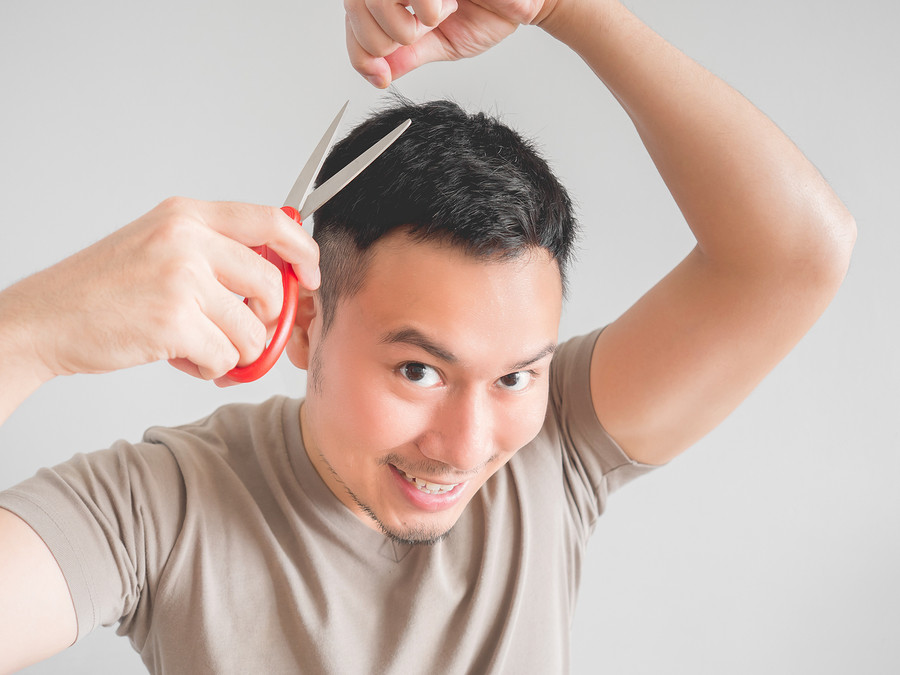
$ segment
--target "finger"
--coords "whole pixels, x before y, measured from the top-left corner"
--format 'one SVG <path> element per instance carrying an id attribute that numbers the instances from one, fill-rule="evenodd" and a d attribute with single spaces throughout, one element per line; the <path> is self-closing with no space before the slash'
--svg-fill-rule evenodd
<path id="1" fill-rule="evenodd" d="M 244 302 L 217 283 L 212 282 L 202 289 L 198 299 L 201 311 L 224 335 L 238 352 L 237 365 L 242 366 L 253 362 L 263 352 L 267 335 L 266 326 L 254 312 Z"/>
<path id="2" fill-rule="evenodd" d="M 435 27 L 457 9 L 457 0 L 412 0 L 409 4 L 419 21 L 424 25 L 431 28 Z"/>
<path id="3" fill-rule="evenodd" d="M 383 57 L 395 50 L 400 44 L 391 37 L 378 22 L 366 5 L 353 7 L 348 7 L 346 16 L 356 40 L 364 51 L 372 56 Z M 407 14 L 410 20 L 415 21 L 414 17 Z"/>
<path id="4" fill-rule="evenodd" d="M 293 265 L 301 285 L 310 290 L 317 288 L 319 283 L 318 258 L 318 246 L 307 231 L 290 218 L 280 208 L 231 202 L 200 202 L 200 208 L 207 210 L 203 217 L 212 229 L 247 246 L 267 246 L 277 253 L 280 258 Z"/>
<path id="5" fill-rule="evenodd" d="M 170 359 L 168 363 L 177 369 L 190 375 L 202 379 L 209 379 L 202 376 L 198 367 L 187 359 Z M 226 375 L 212 379 L 218 387 L 223 388 L 237 385 L 238 383 Z"/>
<path id="6" fill-rule="evenodd" d="M 400 48 L 384 59 L 390 71 L 390 81 L 395 80 L 426 63 L 445 60 L 452 58 L 448 53 L 448 47 L 441 33 L 438 29 L 427 34 L 414 45 L 406 46 Z"/>
<path id="7" fill-rule="evenodd" d="M 200 312 L 192 316 L 172 320 L 185 325 L 180 334 L 180 342 L 176 344 L 175 354 L 168 360 L 173 366 L 198 378 L 209 380 L 222 376 L 237 365 L 240 355 L 234 345 L 214 322 Z"/>
<path id="8" fill-rule="evenodd" d="M 386 88 L 391 82 L 391 69 L 384 57 L 374 57 L 362 47 L 357 40 L 352 28 L 349 15 L 345 16 L 346 44 L 349 59 L 351 66 L 377 88 Z"/>
<path id="9" fill-rule="evenodd" d="M 235 381 L 226 375 L 215 379 L 213 381 L 216 386 L 220 388 L 225 388 L 238 385 L 242 383 Z"/>
<path id="10" fill-rule="evenodd" d="M 212 275 L 223 287 L 236 294 L 252 300 L 251 308 L 264 324 L 269 325 L 280 313 L 283 299 L 283 287 L 282 276 L 278 267 L 253 250 L 217 233 L 210 233 L 210 243 L 207 247 Z"/>
<path id="11" fill-rule="evenodd" d="M 175 358 L 167 360 L 169 364 L 179 370 L 197 378 L 203 379 L 197 366 L 197 365 L 185 358 Z"/>
<path id="12" fill-rule="evenodd" d="M 390 51 L 382 53 L 370 52 L 374 55 L 385 55 L 400 45 L 408 45 L 413 43 L 423 34 L 433 27 L 440 15 L 440 2 L 429 0 L 420 3 L 432 18 L 433 22 L 430 27 L 420 20 L 417 14 L 413 14 L 408 11 L 405 4 L 395 0 L 391 2 L 373 2 L 368 5 L 371 13 L 371 17 L 384 34 L 392 41 L 393 47 Z M 365 15 L 360 15 L 358 23 L 354 23 L 354 29 L 362 28 L 376 31 L 366 19 Z M 368 49 L 367 45 L 362 41 L 363 46 Z"/>
<path id="13" fill-rule="evenodd" d="M 300 284 L 309 290 L 316 290 L 321 282 L 321 274 L 319 266 L 319 248 L 317 243 L 310 235 L 306 240 L 302 255 L 298 260 L 295 255 L 290 254 L 292 259 L 281 253 L 285 248 L 277 240 L 268 245 L 268 260 L 277 266 L 280 271 L 282 265 L 291 264 Z"/>

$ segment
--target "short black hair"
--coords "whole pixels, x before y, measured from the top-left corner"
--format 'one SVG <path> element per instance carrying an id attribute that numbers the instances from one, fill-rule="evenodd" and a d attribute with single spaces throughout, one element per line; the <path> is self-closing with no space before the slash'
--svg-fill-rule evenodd
<path id="1" fill-rule="evenodd" d="M 512 259 L 534 248 L 546 249 L 558 265 L 564 288 L 567 268 L 573 252 L 577 228 L 570 197 L 531 143 L 494 117 L 482 113 L 470 114 L 453 102 L 442 100 L 418 104 L 396 96 L 390 105 L 372 115 L 334 146 L 324 163 L 318 179 L 320 184 L 406 119 L 413 120 L 406 132 L 362 173 L 315 214 L 314 237 L 319 245 L 322 282 L 323 329 L 327 331 L 339 300 L 358 291 L 363 283 L 370 247 L 383 236 L 400 227 L 406 227 L 412 237 L 424 240 L 442 240 L 461 247 L 467 254 L 486 259 Z"/>

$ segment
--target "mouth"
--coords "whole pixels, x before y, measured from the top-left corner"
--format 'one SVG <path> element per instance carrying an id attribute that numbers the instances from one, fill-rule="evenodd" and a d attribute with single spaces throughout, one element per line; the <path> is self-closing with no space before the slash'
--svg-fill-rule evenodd
<path id="1" fill-rule="evenodd" d="M 432 495 L 439 495 L 449 493 L 461 483 L 439 483 L 428 481 L 418 477 L 413 476 L 398 468 L 394 467 L 400 475 L 409 483 L 413 485 L 420 491 Z"/>

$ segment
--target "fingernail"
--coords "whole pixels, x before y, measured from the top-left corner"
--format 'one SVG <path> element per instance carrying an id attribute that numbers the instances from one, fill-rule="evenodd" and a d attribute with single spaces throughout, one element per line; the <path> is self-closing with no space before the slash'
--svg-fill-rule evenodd
<path id="1" fill-rule="evenodd" d="M 386 86 L 383 81 L 383 78 L 376 75 L 372 75 L 370 76 L 366 76 L 367 81 L 371 84 L 377 88 L 381 89 Z"/>

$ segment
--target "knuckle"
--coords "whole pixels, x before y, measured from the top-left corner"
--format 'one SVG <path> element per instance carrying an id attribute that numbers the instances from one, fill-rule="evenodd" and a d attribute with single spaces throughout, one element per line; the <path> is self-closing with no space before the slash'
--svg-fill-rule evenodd
<path id="1" fill-rule="evenodd" d="M 222 377 L 233 368 L 236 363 L 228 366 L 228 362 L 224 359 L 210 363 L 210 365 L 199 369 L 200 374 L 202 378 L 207 381 L 212 381 Z"/>
<path id="2" fill-rule="evenodd" d="M 220 339 L 210 338 L 207 353 L 209 358 L 207 366 L 201 370 L 205 379 L 214 379 L 223 375 L 236 366 L 239 360 L 239 354 L 236 348 L 227 339 Z"/>
<path id="3" fill-rule="evenodd" d="M 248 280 L 252 285 L 254 296 L 264 301 L 268 301 L 279 297 L 282 292 L 282 278 L 279 270 L 274 263 L 268 261 L 261 256 L 251 252 L 252 257 L 248 257 L 245 269 L 247 270 Z"/>
<path id="4" fill-rule="evenodd" d="M 151 242 L 160 243 L 177 248 L 190 248 L 189 242 L 196 241 L 201 232 L 207 228 L 197 201 L 182 197 L 169 197 L 157 207 L 159 217 L 154 220 L 150 235 Z"/>
<path id="5" fill-rule="evenodd" d="M 367 73 L 369 70 L 371 59 L 371 55 L 364 53 L 362 49 L 360 48 L 348 52 L 348 59 L 352 68 L 361 73 Z"/>
<path id="6" fill-rule="evenodd" d="M 176 213 L 185 211 L 189 209 L 193 208 L 193 200 L 182 196 L 170 196 L 162 201 L 157 208 L 167 213 Z"/>
<path id="7" fill-rule="evenodd" d="M 193 291 L 200 286 L 200 275 L 188 259 L 183 254 L 175 253 L 163 262 L 160 270 L 163 287 L 175 298 L 182 298 L 188 295 L 194 296 Z"/>
<path id="8" fill-rule="evenodd" d="M 266 329 L 262 322 L 242 303 L 236 301 L 225 310 L 225 322 L 230 328 L 228 336 L 234 344 L 242 345 L 247 352 L 244 356 L 257 356 L 265 346 Z"/>
<path id="9" fill-rule="evenodd" d="M 318 243 L 310 237 L 308 240 L 308 248 L 311 260 L 317 267 L 320 260 L 320 251 Z"/>
<path id="10" fill-rule="evenodd" d="M 186 347 L 190 339 L 190 329 L 191 323 L 194 319 L 193 313 L 185 303 L 178 303 L 167 307 L 166 311 L 155 314 L 155 325 L 152 329 L 153 333 L 163 336 L 165 341 L 176 346 L 172 350 L 174 356 L 184 356 L 188 353 Z"/>
<path id="11" fill-rule="evenodd" d="M 179 212 L 168 215 L 155 227 L 151 237 L 152 242 L 165 247 L 170 251 L 176 251 L 184 247 L 185 241 L 194 238 L 194 232 L 198 222 L 194 219 Z"/>
<path id="12" fill-rule="evenodd" d="M 259 356 L 265 348 L 266 344 L 267 331 L 265 326 L 258 320 L 251 320 L 248 325 L 248 347 L 250 351 L 249 356 L 255 358 Z"/>
<path id="13" fill-rule="evenodd" d="M 273 264 L 265 264 L 263 270 L 263 293 L 267 299 L 280 301 L 283 290 L 282 287 L 283 285 L 282 276 L 278 269 Z"/>
<path id="14" fill-rule="evenodd" d="M 395 47 L 396 49 L 398 43 L 401 45 L 409 45 L 415 42 L 417 38 L 417 31 L 414 24 L 404 23 L 404 24 L 396 26 L 392 32 L 395 41 L 388 46 L 393 52 Z"/>

